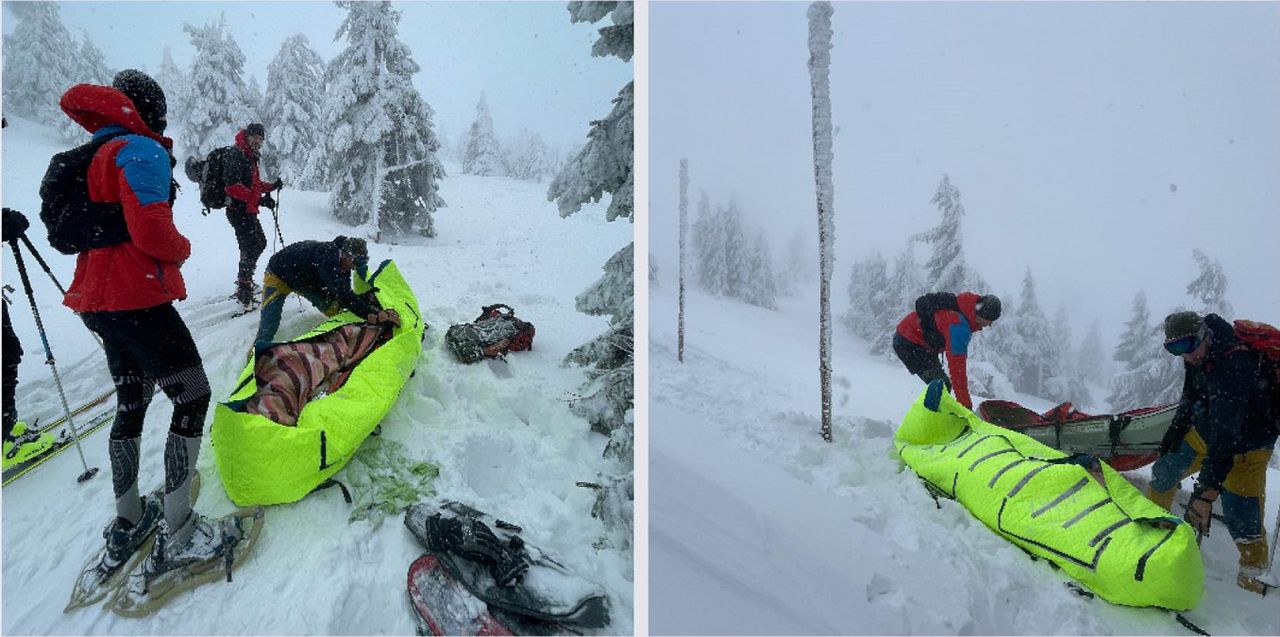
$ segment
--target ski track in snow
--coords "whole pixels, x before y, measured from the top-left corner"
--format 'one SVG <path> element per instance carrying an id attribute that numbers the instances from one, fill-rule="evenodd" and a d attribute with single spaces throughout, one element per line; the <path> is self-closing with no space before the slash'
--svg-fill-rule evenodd
<path id="1" fill-rule="evenodd" d="M 1127 608 L 1077 596 L 1066 589 L 1068 578 L 999 537 L 954 501 L 934 502 L 913 472 L 893 457 L 892 438 L 902 415 L 924 387 L 897 364 L 868 355 L 865 345 L 837 323 L 833 337 L 834 443 L 820 439 L 815 299 L 784 299 L 778 313 L 692 291 L 687 296 L 685 364 L 676 361 L 676 281 L 661 280 L 650 288 L 650 613 L 652 634 L 1190 634 L 1166 611 Z M 1258 597 L 1235 587 L 1237 553 L 1223 527 L 1205 540 L 1206 592 L 1200 606 L 1185 615 L 1213 634 L 1280 634 L 1280 609 L 1274 596 Z M 1280 497 L 1280 471 L 1269 475 L 1268 530 Z M 1001 396 L 1039 409 L 1051 404 L 1031 396 Z M 1144 489 L 1150 471 L 1141 469 L 1127 475 Z"/>
<path id="2" fill-rule="evenodd" d="M 574 485 L 619 470 L 601 456 L 606 440 L 569 411 L 568 402 L 584 379 L 581 369 L 559 365 L 566 352 L 607 328 L 607 319 L 577 313 L 573 298 L 600 277 L 603 263 L 632 237 L 632 224 L 605 222 L 602 203 L 563 220 L 545 196 L 546 185 L 500 178 L 465 176 L 452 164 L 441 189 L 448 206 L 435 213 L 439 236 L 370 243 L 371 262 L 393 258 L 414 289 L 429 327 L 420 364 L 382 425 L 382 436 L 403 444 L 409 458 L 439 465 L 436 492 L 522 524 L 528 541 L 560 554 L 569 567 L 600 583 L 610 592 L 614 634 L 633 632 L 632 552 L 591 547 L 607 530 L 590 515 L 595 492 Z M 346 521 L 351 511 L 337 489 L 320 490 L 297 503 L 267 507 L 265 528 L 253 555 L 235 573 L 234 584 L 212 583 L 182 594 L 146 620 L 121 619 L 97 605 L 64 615 L 61 610 L 84 560 L 103 543 L 101 531 L 114 512 L 105 428 L 82 441 L 86 459 L 100 474 L 83 485 L 74 481 L 82 469 L 74 448 L 3 489 L 3 634 L 414 634 L 414 621 L 405 590 L 407 567 L 424 551 L 396 514 L 379 524 Z M 197 340 L 216 401 L 226 398 L 243 366 L 257 326 L 257 313 L 231 318 L 237 306 L 230 300 L 238 251 L 222 210 L 201 216 L 195 186 L 178 177 L 184 186 L 174 213 L 178 228 L 193 241 L 193 255 L 183 268 L 189 299 L 176 304 Z M 112 385 L 100 348 L 30 257 L 26 263 L 69 403 L 78 405 Z M 48 248 L 39 219 L 38 185 L 49 156 L 68 147 L 44 128 L 15 117 L 4 132 L 4 205 L 23 211 L 32 222 L 30 237 L 63 284 L 70 284 L 75 261 Z M 539 329 L 533 350 L 510 355 L 503 378 L 487 364 L 458 364 L 442 345 L 447 326 L 474 320 L 484 304 L 506 302 Z M 19 378 L 18 404 L 22 420 L 57 418 L 63 412 L 9 249 L 4 255 L 5 281 L 19 288 L 10 314 L 25 350 Z M 286 240 L 327 239 L 353 231 L 327 215 L 326 194 L 286 190 L 281 200 L 281 229 Z M 163 480 L 162 452 L 171 405 L 159 391 L 148 412 L 142 446 L 140 487 L 150 491 Z M 235 509 L 222 489 L 207 434 L 198 464 L 204 483 L 195 509 L 209 516 Z M 325 320 L 309 303 L 288 300 L 278 336 L 298 335 Z M 273 250 L 271 216 L 263 211 L 268 248 L 259 261 L 258 279 Z M 113 398 L 98 410 L 115 409 Z"/>

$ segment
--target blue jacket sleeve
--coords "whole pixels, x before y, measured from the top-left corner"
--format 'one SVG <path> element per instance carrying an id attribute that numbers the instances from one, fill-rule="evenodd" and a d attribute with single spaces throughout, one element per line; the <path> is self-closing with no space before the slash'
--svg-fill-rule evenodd
<path id="1" fill-rule="evenodd" d="M 163 201 L 168 203 L 170 192 L 171 167 L 167 151 L 155 140 L 137 135 L 130 135 L 125 137 L 126 142 L 116 155 L 116 164 L 123 172 L 128 185 L 142 206 Z"/>

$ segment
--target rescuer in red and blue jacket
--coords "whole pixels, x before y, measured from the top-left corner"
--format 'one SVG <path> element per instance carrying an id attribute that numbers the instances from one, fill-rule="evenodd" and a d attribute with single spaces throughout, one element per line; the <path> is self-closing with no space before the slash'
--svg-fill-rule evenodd
<path id="1" fill-rule="evenodd" d="M 149 575 L 220 557 L 226 534 L 191 509 L 190 494 L 210 398 L 210 389 L 197 345 L 172 302 L 187 297 L 180 266 L 191 255 L 191 245 L 173 223 L 172 140 L 162 136 L 167 123 L 165 93 L 152 78 L 133 69 L 118 72 L 110 87 L 79 83 L 60 98 L 63 111 L 100 141 L 109 138 L 93 155 L 86 177 L 89 201 L 117 206 L 128 230 L 128 241 L 79 252 L 74 277 L 63 301 L 102 339 L 109 370 L 117 389 L 116 415 L 108 442 L 116 511 L 104 532 L 106 546 L 96 567 L 99 578 L 110 578 L 154 533 L 159 535 L 142 567 Z M 140 496 L 138 486 L 140 441 L 146 412 L 157 384 L 174 405 L 164 453 L 165 487 L 162 495 Z"/>
<path id="2" fill-rule="evenodd" d="M 956 294 L 938 292 L 921 296 L 916 301 L 916 311 L 911 312 L 898 324 L 893 343 L 894 352 L 904 364 L 909 372 L 918 376 L 927 384 L 940 379 L 946 382 L 959 402 L 972 410 L 967 379 L 967 357 L 969 344 L 972 334 L 992 324 L 1001 314 L 1001 301 L 996 295 L 979 295 L 970 291 Z M 938 354 L 945 354 L 951 376 L 943 372 Z"/>

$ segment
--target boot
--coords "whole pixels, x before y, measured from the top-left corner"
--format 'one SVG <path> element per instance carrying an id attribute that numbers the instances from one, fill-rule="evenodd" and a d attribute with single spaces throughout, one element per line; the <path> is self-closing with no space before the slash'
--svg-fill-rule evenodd
<path id="1" fill-rule="evenodd" d="M 106 544 L 106 554 L 101 567 L 108 572 L 112 572 L 134 554 L 142 544 L 157 528 L 162 518 L 162 504 L 158 498 L 149 495 L 141 500 L 142 504 L 141 519 L 135 524 L 117 515 L 104 529 L 103 534 Z"/>
<path id="2" fill-rule="evenodd" d="M 1268 590 L 1275 587 L 1259 579 L 1268 571 L 1268 545 L 1265 535 L 1255 538 L 1237 541 L 1237 547 L 1240 553 L 1240 569 L 1237 579 L 1238 586 L 1246 590 L 1265 596 Z"/>
<path id="3" fill-rule="evenodd" d="M 242 305 L 249 307 L 253 305 L 255 301 L 257 291 L 257 287 L 252 280 L 238 278 L 234 298 Z"/>

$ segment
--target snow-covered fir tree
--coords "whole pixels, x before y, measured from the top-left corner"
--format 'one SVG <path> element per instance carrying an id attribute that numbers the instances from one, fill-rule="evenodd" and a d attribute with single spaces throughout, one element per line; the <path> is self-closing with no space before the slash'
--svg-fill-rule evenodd
<path id="1" fill-rule="evenodd" d="M 1123 411 L 1176 401 L 1181 390 L 1181 376 L 1170 377 L 1171 362 L 1177 364 L 1175 374 L 1181 374 L 1181 360 L 1163 351 L 1163 316 L 1153 325 L 1144 291 L 1139 291 L 1135 297 L 1131 316 L 1116 348 L 1113 357 L 1122 367 L 1113 380 L 1111 393 L 1108 398 L 1112 411 Z"/>
<path id="2" fill-rule="evenodd" d="M 507 174 L 513 178 L 538 182 L 542 182 L 550 178 L 557 167 L 553 162 L 552 151 L 539 134 L 522 128 L 504 155 L 507 161 Z"/>
<path id="3" fill-rule="evenodd" d="M 286 39 L 268 68 L 267 89 L 262 106 L 263 122 L 269 132 L 263 151 L 263 173 L 281 177 L 289 187 L 320 191 L 325 188 L 324 178 L 327 166 L 321 123 L 321 106 L 324 101 L 324 62 L 310 46 L 306 35 L 296 34 Z"/>
<path id="4" fill-rule="evenodd" d="M 718 212 L 721 230 L 720 238 L 723 242 L 723 252 L 725 263 L 723 289 L 725 294 L 737 298 L 746 299 L 746 280 L 750 247 L 747 242 L 740 211 L 735 201 L 732 201 Z"/>
<path id="5" fill-rule="evenodd" d="M 840 320 L 854 334 L 867 341 L 872 341 L 883 331 L 889 319 L 888 315 L 896 299 L 891 299 L 891 288 L 887 262 L 881 252 L 877 251 L 866 258 L 853 264 L 848 287 L 849 308 Z"/>
<path id="6" fill-rule="evenodd" d="M 256 74 L 250 74 L 248 82 L 246 84 L 246 101 L 253 116 L 254 121 L 259 122 L 263 121 L 262 109 L 263 101 L 263 92 L 260 84 L 257 78 Z"/>
<path id="7" fill-rule="evenodd" d="M 951 184 L 948 175 L 944 175 L 931 201 L 942 213 L 942 219 L 938 226 L 911 238 L 933 245 L 933 251 L 925 266 L 927 283 L 930 290 L 957 293 L 967 290 L 972 290 L 981 293 L 987 288 L 986 282 L 966 265 L 962 241 L 962 223 L 965 213 L 959 190 Z"/>
<path id="8" fill-rule="evenodd" d="M 572 214 L 582 203 L 599 201 L 606 192 L 613 194 L 606 215 L 607 220 L 623 217 L 631 218 L 633 208 L 634 82 L 628 82 L 613 100 L 614 106 L 608 115 L 591 123 L 587 144 L 568 162 L 552 182 L 548 191 L 548 200 L 558 202 L 561 216 Z M 613 23 L 598 30 L 600 36 L 593 45 L 592 54 L 597 57 L 616 56 L 625 61 L 630 61 L 632 54 L 633 7 L 631 2 L 603 2 L 575 1 L 568 4 L 572 22 L 594 23 L 608 15 Z"/>
<path id="9" fill-rule="evenodd" d="M 723 283 L 726 277 L 727 266 L 725 261 L 724 250 L 723 230 L 720 217 L 712 211 L 712 205 L 708 194 L 702 190 L 699 202 L 698 217 L 694 224 L 692 237 L 698 282 L 703 289 L 714 294 L 724 294 Z"/>
<path id="10" fill-rule="evenodd" d="M 777 309 L 778 288 L 776 270 L 763 230 L 758 229 L 749 247 L 746 263 L 743 297 L 750 304 L 770 309 Z"/>
<path id="11" fill-rule="evenodd" d="M 233 144 L 236 133 L 257 119 L 247 98 L 247 89 L 243 77 L 245 57 L 226 27 L 225 15 L 201 27 L 184 24 L 184 31 L 189 34 L 197 53 L 181 100 L 186 109 L 169 115 L 170 127 L 176 128 L 188 155 L 202 160 L 212 149 Z"/>
<path id="12" fill-rule="evenodd" d="M 321 110 L 327 137 L 328 180 L 332 188 L 329 203 L 334 216 L 347 223 L 362 226 L 365 235 L 378 240 L 383 232 L 397 234 L 414 231 L 428 237 L 435 237 L 433 213 L 445 204 L 439 193 L 439 181 L 445 174 L 437 154 L 440 145 L 432 126 L 433 111 L 412 84 L 411 77 L 420 70 L 409 48 L 397 38 L 400 15 L 388 1 L 366 2 L 343 0 L 336 3 L 349 12 L 338 30 L 338 38 L 345 38 L 348 46 L 329 63 L 325 75 L 328 99 Z"/>
<path id="13" fill-rule="evenodd" d="M 870 352 L 887 359 L 896 360 L 896 356 L 892 350 L 892 342 L 898 323 L 915 307 L 915 300 L 925 292 L 921 269 L 915 261 L 914 242 L 908 241 L 906 247 L 895 256 L 893 267 L 885 283 L 883 298 L 883 311 L 880 316 L 880 325 L 877 333 L 870 336 Z"/>
<path id="14" fill-rule="evenodd" d="M 1033 276 L 1028 268 L 1024 277 L 1023 286 L 1013 327 L 1019 338 L 1018 344 L 1021 348 L 1017 358 L 1017 371 L 1014 379 L 1014 386 L 1018 391 L 1052 399 L 1058 396 L 1050 396 L 1046 388 L 1050 386 L 1051 379 L 1059 373 L 1058 347 L 1049 323 L 1039 305 Z"/>
<path id="15" fill-rule="evenodd" d="M 75 78 L 77 83 L 87 83 L 99 85 L 110 85 L 114 75 L 113 71 L 108 68 L 105 56 L 101 50 L 96 46 L 87 32 L 82 30 L 78 48 L 78 54 L 74 61 L 76 67 Z M 90 135 L 84 128 L 69 118 L 64 116 L 59 123 L 59 132 L 63 138 L 78 143 L 83 143 L 89 141 Z"/>
<path id="16" fill-rule="evenodd" d="M 507 172 L 507 161 L 493 128 L 493 124 L 485 94 L 482 92 L 476 107 L 476 117 L 468 130 L 463 158 L 463 174 L 489 176 L 505 176 Z"/>
<path id="17" fill-rule="evenodd" d="M 1079 369 L 1076 365 L 1074 333 L 1070 323 L 1070 316 L 1065 304 L 1059 304 L 1053 323 L 1053 335 L 1056 341 L 1057 356 L 1056 360 L 1055 375 L 1047 389 L 1046 396 L 1058 401 L 1069 401 L 1081 406 L 1093 404 L 1093 398 Z"/>
<path id="18" fill-rule="evenodd" d="M 17 20 L 12 33 L 4 36 L 3 87 L 4 108 L 7 114 L 27 117 L 43 124 L 61 127 L 67 118 L 58 105 L 61 97 L 73 84 L 86 82 L 78 63 L 80 48 L 62 22 L 59 2 L 7 2 L 4 9 L 12 11 Z"/>
<path id="19" fill-rule="evenodd" d="M 604 485 L 597 498 L 595 514 L 611 527 L 621 527 L 612 533 L 619 543 L 628 546 L 634 519 L 625 513 L 620 518 L 602 515 L 606 502 L 633 501 L 634 388 L 634 353 L 633 338 L 634 292 L 631 275 L 634 243 L 619 250 L 605 265 L 606 278 L 615 289 L 606 293 L 597 285 L 580 295 L 578 308 L 612 316 L 608 330 L 569 355 L 565 361 L 589 368 L 588 382 L 582 387 L 583 396 L 574 403 L 573 410 L 611 438 L 604 453 L 619 460 L 618 474 L 602 478 Z M 555 201 L 563 218 L 575 213 L 584 204 L 601 200 L 606 192 L 612 194 L 605 219 L 634 219 L 633 188 L 633 91 L 630 81 L 615 99 L 613 111 L 603 119 L 592 123 L 588 143 L 557 175 L 548 188 L 548 201 Z M 594 23 L 608 16 L 612 24 L 600 28 L 591 53 L 598 57 L 615 56 L 626 62 L 632 58 L 633 7 L 631 2 L 572 2 L 567 5 L 571 22 Z"/>
<path id="20" fill-rule="evenodd" d="M 163 58 L 158 71 L 153 77 L 165 92 L 169 117 L 176 120 L 178 114 L 186 110 L 185 101 L 187 92 L 188 75 L 174 62 L 169 45 L 163 48 Z"/>
<path id="21" fill-rule="evenodd" d="M 1082 378 L 1087 381 L 1102 384 L 1109 378 L 1108 365 L 1102 344 L 1101 330 L 1099 322 L 1095 319 L 1090 325 L 1079 348 L 1075 354 L 1076 366 Z"/>
<path id="22" fill-rule="evenodd" d="M 1226 300 L 1226 293 L 1228 286 L 1226 275 L 1217 259 L 1211 259 L 1201 250 L 1195 249 L 1192 254 L 1199 268 L 1198 276 L 1187 285 L 1186 292 L 1192 298 L 1197 310 L 1203 314 L 1215 313 L 1229 320 L 1233 317 L 1231 304 Z"/>

